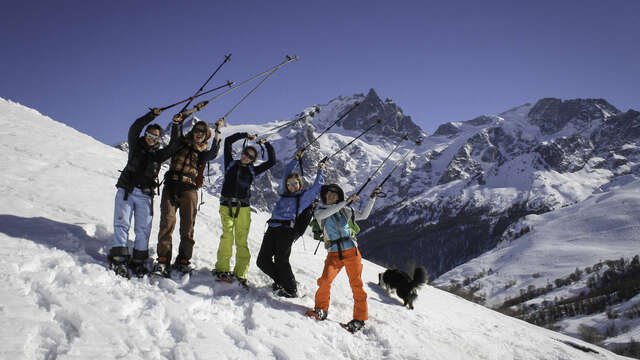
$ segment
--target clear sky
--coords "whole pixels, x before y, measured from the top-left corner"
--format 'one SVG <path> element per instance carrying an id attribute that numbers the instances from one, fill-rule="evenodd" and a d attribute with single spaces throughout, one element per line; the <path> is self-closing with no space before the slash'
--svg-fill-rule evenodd
<path id="1" fill-rule="evenodd" d="M 283 60 L 286 54 L 298 54 L 300 61 L 285 66 L 229 117 L 230 122 L 265 122 L 286 118 L 315 103 L 325 103 L 338 96 L 365 93 L 373 87 L 382 98 L 390 97 L 429 134 L 444 122 L 466 120 L 482 114 L 496 114 L 513 107 L 545 97 L 576 98 L 603 97 L 621 110 L 640 109 L 640 0 L 470 1 L 298 1 L 165 1 L 13 1 L 2 1 L 0 16 L 0 97 L 22 103 L 109 144 L 125 139 L 129 124 L 149 107 L 167 105 L 192 94 L 230 51 L 234 57 L 211 82 L 217 84 L 227 80 L 241 81 Z M 226 112 L 251 87 L 246 87 L 221 101 L 208 105 L 200 118 L 212 121 Z M 172 112 L 157 119 L 163 126 L 169 122 Z"/>

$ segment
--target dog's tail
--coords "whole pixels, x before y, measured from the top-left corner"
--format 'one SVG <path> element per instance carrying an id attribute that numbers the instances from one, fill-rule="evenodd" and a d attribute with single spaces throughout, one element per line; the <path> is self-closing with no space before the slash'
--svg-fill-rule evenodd
<path id="1" fill-rule="evenodd" d="M 410 284 L 411 288 L 414 289 L 418 288 L 418 287 L 427 282 L 428 279 L 426 271 L 423 267 L 419 266 L 421 267 L 416 267 L 414 270 L 413 279 Z"/>

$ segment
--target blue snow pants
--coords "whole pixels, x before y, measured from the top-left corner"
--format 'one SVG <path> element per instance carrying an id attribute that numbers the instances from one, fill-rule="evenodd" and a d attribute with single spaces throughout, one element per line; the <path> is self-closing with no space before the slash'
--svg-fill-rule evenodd
<path id="1" fill-rule="evenodd" d="M 129 231 L 132 217 L 135 216 L 134 230 L 135 234 L 134 249 L 147 252 L 152 223 L 152 198 L 144 193 L 138 188 L 129 193 L 127 200 L 124 200 L 125 189 L 118 188 L 115 199 L 114 214 L 114 238 L 113 247 L 128 247 Z"/>

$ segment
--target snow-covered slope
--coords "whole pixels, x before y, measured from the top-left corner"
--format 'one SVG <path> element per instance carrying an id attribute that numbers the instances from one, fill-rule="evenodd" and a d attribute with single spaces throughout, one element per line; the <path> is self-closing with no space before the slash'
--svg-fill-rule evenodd
<path id="1" fill-rule="evenodd" d="M 528 307 L 537 309 L 556 302 L 589 292 L 588 282 L 600 279 L 609 266 L 604 264 L 599 271 L 597 263 L 624 258 L 629 259 L 640 253 L 640 180 L 631 175 L 626 175 L 580 203 L 562 208 L 542 215 L 530 215 L 510 227 L 498 247 L 440 276 L 435 283 L 440 286 L 449 286 L 451 281 L 463 283 L 466 278 L 465 289 L 473 288 L 486 299 L 486 306 L 499 307 L 507 300 L 517 298 L 526 289 L 543 289 L 551 284 L 550 288 L 542 294 L 524 302 Z M 603 334 L 613 323 L 617 333 L 604 340 L 604 344 L 627 343 L 631 338 L 640 339 L 640 319 L 623 316 L 608 318 L 605 312 L 623 314 L 640 302 L 640 294 L 630 299 L 625 301 L 610 300 L 610 305 L 592 314 L 579 313 L 574 316 L 565 316 L 554 323 L 561 331 L 574 335 L 578 335 L 578 325 L 583 324 L 596 327 Z M 565 279 L 577 270 L 580 274 L 579 278 L 569 284 L 558 283 L 555 279 Z"/>
<path id="2" fill-rule="evenodd" d="M 378 359 L 614 359 L 619 357 L 605 350 L 572 338 L 505 316 L 428 286 L 421 290 L 414 312 L 403 308 L 398 299 L 381 291 L 375 284 L 381 268 L 365 261 L 363 275 L 369 302 L 370 319 L 363 333 L 351 335 L 340 328 L 335 321 L 350 320 L 352 308 L 350 289 L 344 272 L 334 282 L 329 321 L 318 323 L 303 316 L 302 312 L 313 305 L 315 282 L 323 266 L 323 251 L 313 256 L 314 243 L 306 237 L 293 247 L 292 262 L 303 296 L 297 299 L 280 299 L 270 295 L 270 281 L 252 264 L 249 277 L 252 288 L 248 293 L 232 286 L 214 283 L 207 270 L 213 266 L 220 232 L 216 198 L 208 194 L 198 216 L 194 263 L 200 270 L 181 280 L 163 280 L 155 284 L 146 279 L 123 280 L 105 269 L 105 255 L 110 243 L 114 188 L 118 172 L 127 160 L 125 154 L 20 105 L 0 99 L 0 149 L 3 155 L 3 171 L 0 180 L 0 245 L 0 359 L 250 359 L 366 358 Z M 256 254 L 268 214 L 258 211 L 253 216 L 249 247 Z M 158 221 L 156 217 L 151 242 L 154 248 Z"/>

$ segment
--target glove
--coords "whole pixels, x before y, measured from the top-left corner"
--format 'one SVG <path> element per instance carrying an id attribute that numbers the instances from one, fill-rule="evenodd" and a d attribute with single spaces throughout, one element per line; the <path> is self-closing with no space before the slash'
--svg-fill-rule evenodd
<path id="1" fill-rule="evenodd" d="M 194 106 L 198 111 L 199 111 L 206 106 L 209 102 L 210 101 L 202 101 L 198 103 Z"/>
<path id="2" fill-rule="evenodd" d="M 183 113 L 178 113 L 174 115 L 172 121 L 177 124 L 179 124 L 183 122 L 184 118 L 182 114 Z"/>

